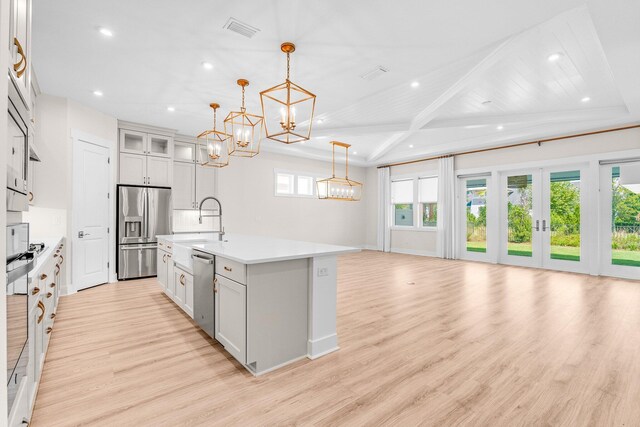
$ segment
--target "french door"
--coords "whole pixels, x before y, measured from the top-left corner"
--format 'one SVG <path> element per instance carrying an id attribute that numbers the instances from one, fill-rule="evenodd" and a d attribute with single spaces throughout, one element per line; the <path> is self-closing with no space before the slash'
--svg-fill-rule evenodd
<path id="1" fill-rule="evenodd" d="M 460 245 L 459 253 L 462 259 L 481 261 L 491 261 L 495 256 L 497 240 L 492 232 L 495 227 L 493 208 L 494 196 L 491 173 L 459 176 L 459 198 L 461 211 L 459 227 Z"/>
<path id="2" fill-rule="evenodd" d="M 640 160 L 634 160 L 606 162 L 600 166 L 600 182 L 601 234 L 599 247 L 601 264 L 600 269 L 601 274 L 640 280 Z"/>
<path id="3" fill-rule="evenodd" d="M 584 238 L 586 233 L 585 220 L 585 202 L 586 174 L 587 164 L 560 167 L 502 172 L 500 179 L 500 249 L 499 262 L 507 264 L 579 272 L 586 272 L 587 268 Z"/>

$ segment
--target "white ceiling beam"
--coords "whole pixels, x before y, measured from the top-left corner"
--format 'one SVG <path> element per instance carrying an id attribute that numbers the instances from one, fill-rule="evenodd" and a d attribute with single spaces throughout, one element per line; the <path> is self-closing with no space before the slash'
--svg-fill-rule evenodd
<path id="1" fill-rule="evenodd" d="M 610 107 L 550 112 L 523 114 L 491 115 L 492 116 L 470 116 L 451 119 L 433 120 L 426 125 L 421 129 L 450 128 L 457 128 L 469 126 L 499 125 L 516 124 L 541 123 L 551 123 L 573 121 L 582 121 L 601 120 L 627 116 L 629 112 L 626 106 Z"/>
<path id="2" fill-rule="evenodd" d="M 368 162 L 373 162 L 385 155 L 396 146 L 408 138 L 417 131 L 425 126 L 438 115 L 439 109 L 455 96 L 474 84 L 482 78 L 485 72 L 492 68 L 496 63 L 513 52 L 519 45 L 520 40 L 524 37 L 529 30 L 525 30 L 509 38 L 500 44 L 445 91 L 428 106 L 417 114 L 411 122 L 410 128 L 399 137 L 393 136 L 375 150 L 367 159 Z"/>
<path id="3" fill-rule="evenodd" d="M 406 131 L 409 127 L 409 123 L 394 123 L 396 124 L 391 124 L 368 126 L 339 127 L 333 128 L 325 128 L 314 126 L 313 131 L 313 137 L 324 136 L 344 135 L 355 136 Z"/>

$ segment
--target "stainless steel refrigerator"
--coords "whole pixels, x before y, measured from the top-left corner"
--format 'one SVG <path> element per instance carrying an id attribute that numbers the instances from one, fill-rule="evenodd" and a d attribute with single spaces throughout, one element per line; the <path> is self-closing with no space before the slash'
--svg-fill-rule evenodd
<path id="1" fill-rule="evenodd" d="M 117 268 L 119 280 L 152 276 L 157 275 L 157 235 L 171 234 L 172 211 L 171 194 L 171 189 L 164 188 L 118 185 L 118 222 L 117 226 L 118 246 L 118 263 Z"/>

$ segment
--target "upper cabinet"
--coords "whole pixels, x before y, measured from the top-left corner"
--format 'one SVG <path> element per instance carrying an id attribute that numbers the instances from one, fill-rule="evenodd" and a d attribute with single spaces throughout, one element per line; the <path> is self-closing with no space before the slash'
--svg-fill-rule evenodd
<path id="1" fill-rule="evenodd" d="M 31 109 L 30 95 L 31 87 L 31 24 L 32 0 L 10 0 L 9 31 L 9 75 L 18 90 L 26 108 Z"/>
<path id="2" fill-rule="evenodd" d="M 167 187 L 171 187 L 173 183 L 173 170 L 172 166 L 173 146 L 173 137 L 167 129 L 165 135 L 160 132 L 153 132 L 154 128 L 147 128 L 141 125 L 139 129 L 131 128 L 136 126 L 128 123 L 126 128 L 121 127 L 119 137 L 119 180 L 119 184 Z M 161 132 L 165 129 L 156 129 Z"/>

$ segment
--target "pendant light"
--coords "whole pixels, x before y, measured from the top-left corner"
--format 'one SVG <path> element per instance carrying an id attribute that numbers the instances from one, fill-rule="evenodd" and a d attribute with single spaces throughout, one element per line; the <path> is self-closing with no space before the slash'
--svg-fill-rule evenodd
<path id="1" fill-rule="evenodd" d="M 333 154 L 332 167 L 332 177 L 317 181 L 318 199 L 332 200 L 353 201 L 358 201 L 361 199 L 363 184 L 348 178 L 348 150 L 351 145 L 341 142 L 335 141 L 331 141 Z M 336 177 L 336 173 L 335 152 L 336 146 L 345 148 L 346 159 L 345 162 L 345 173 L 344 177 Z"/>
<path id="2" fill-rule="evenodd" d="M 262 108 L 262 113 L 265 121 L 266 137 L 273 140 L 287 144 L 309 140 L 312 126 L 315 107 L 316 96 L 312 93 L 290 81 L 290 56 L 295 50 L 295 44 L 288 42 L 281 44 L 281 51 L 285 53 L 287 58 L 286 82 L 260 92 Z"/>
<path id="3" fill-rule="evenodd" d="M 242 89 L 242 102 L 240 111 L 235 112 L 233 111 L 228 114 L 224 121 L 225 127 L 225 133 L 229 134 L 231 142 L 230 146 L 229 155 L 240 157 L 253 157 L 259 153 L 260 143 L 262 137 L 263 117 L 256 115 L 247 113 L 245 106 L 245 87 L 249 85 L 249 81 L 245 79 L 240 79 L 236 82 Z"/>
<path id="4" fill-rule="evenodd" d="M 213 110 L 213 129 L 204 131 L 197 136 L 198 146 L 198 157 L 200 165 L 208 167 L 226 167 L 229 163 L 229 156 L 231 137 L 230 135 L 216 129 L 217 119 L 217 109 L 221 106 L 216 103 L 211 103 L 210 106 Z"/>

